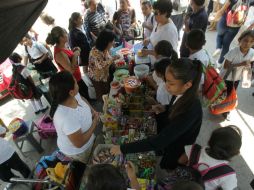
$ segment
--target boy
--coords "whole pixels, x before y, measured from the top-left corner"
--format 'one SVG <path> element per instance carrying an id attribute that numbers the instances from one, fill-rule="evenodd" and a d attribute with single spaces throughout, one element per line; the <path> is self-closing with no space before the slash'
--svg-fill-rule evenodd
<path id="1" fill-rule="evenodd" d="M 144 29 L 144 39 L 149 38 L 151 34 L 154 27 L 157 24 L 153 13 L 152 12 L 152 6 L 150 1 L 148 0 L 146 0 L 142 2 L 141 6 L 143 15 L 144 15 L 144 21 L 142 25 Z"/>

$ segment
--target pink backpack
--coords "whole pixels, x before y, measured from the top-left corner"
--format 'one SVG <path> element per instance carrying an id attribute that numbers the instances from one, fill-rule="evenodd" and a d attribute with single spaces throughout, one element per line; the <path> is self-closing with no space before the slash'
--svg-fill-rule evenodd
<path id="1" fill-rule="evenodd" d="M 55 137 L 56 135 L 56 131 L 55 127 L 53 123 L 53 121 L 49 116 L 45 115 L 43 116 L 39 119 L 39 120 L 37 124 L 38 132 L 38 133 L 42 139 L 46 139 L 51 137 Z"/>

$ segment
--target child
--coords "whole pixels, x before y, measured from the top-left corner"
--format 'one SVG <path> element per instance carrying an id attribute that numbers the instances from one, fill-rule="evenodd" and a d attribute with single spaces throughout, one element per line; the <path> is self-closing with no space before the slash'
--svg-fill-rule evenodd
<path id="1" fill-rule="evenodd" d="M 124 177 L 117 168 L 112 165 L 108 164 L 100 164 L 92 166 L 88 171 L 87 176 L 86 190 L 128 190 L 127 185 Z M 131 187 L 136 190 L 140 190 L 140 189 L 135 172 L 135 168 L 133 164 L 129 161 L 126 166 L 126 171 L 129 178 Z"/>
<path id="2" fill-rule="evenodd" d="M 196 59 L 202 62 L 203 65 L 207 67 L 210 64 L 212 64 L 212 60 L 210 55 L 209 54 L 206 50 L 202 48 L 205 44 L 206 43 L 205 36 L 204 32 L 202 30 L 198 29 L 194 29 L 187 34 L 186 42 L 186 46 L 188 49 L 190 53 L 189 59 L 194 60 Z M 202 93 L 202 86 L 204 83 L 204 76 L 202 73 L 202 78 L 201 78 L 199 90 L 200 94 Z"/>
<path id="3" fill-rule="evenodd" d="M 169 105 L 171 97 L 172 97 L 170 93 L 166 90 L 165 77 L 165 73 L 166 69 L 169 65 L 171 63 L 171 59 L 169 58 L 162 58 L 161 60 L 155 63 L 154 67 L 156 75 L 163 80 L 161 83 L 160 82 L 157 89 L 156 98 L 157 102 L 161 104 L 162 105 Z"/>
<path id="4" fill-rule="evenodd" d="M 0 145 L 1 149 L 0 156 L 0 178 L 2 181 L 9 182 L 12 177 L 16 177 L 14 173 L 11 171 L 12 169 L 18 171 L 22 174 L 23 177 L 28 178 L 31 171 L 30 170 L 28 166 L 23 162 L 15 151 L 15 150 L 11 145 L 9 142 L 4 139 L 5 133 L 1 133 L 0 136 Z M 3 123 L 1 119 L 0 118 L 0 123 L 1 123 L 0 127 L 0 131 L 7 131 L 7 129 L 5 125 Z"/>
<path id="5" fill-rule="evenodd" d="M 169 41 L 163 40 L 159 42 L 158 42 L 154 48 L 155 53 L 155 57 L 158 62 L 161 59 L 166 57 L 171 59 L 172 60 L 176 61 L 178 59 L 178 55 L 177 54 L 174 50 L 172 46 Z M 163 82 L 163 80 L 157 76 L 155 72 L 153 72 L 152 77 L 148 77 L 148 84 L 153 88 L 151 89 L 157 90 L 158 87 L 161 82 Z"/>
<path id="6" fill-rule="evenodd" d="M 250 30 L 246 30 L 248 31 L 243 32 L 239 38 L 238 40 L 239 42 L 239 47 L 230 50 L 225 56 L 224 68 L 225 70 L 229 69 L 233 67 L 232 71 L 226 79 L 225 81 L 227 88 L 227 93 L 229 96 L 234 86 L 236 90 L 237 88 L 241 79 L 243 70 L 247 68 L 251 67 L 251 62 L 254 61 L 254 49 L 251 48 L 254 44 L 254 31 Z M 229 120 L 229 112 L 223 114 L 224 117 Z"/>
<path id="7" fill-rule="evenodd" d="M 237 127 L 233 126 L 228 126 L 214 130 L 208 142 L 208 147 L 203 147 L 201 150 L 199 159 L 198 163 L 201 163 L 208 166 L 208 167 L 212 167 L 217 166 L 221 164 L 228 164 L 231 158 L 239 154 L 242 143 L 241 138 L 241 131 Z M 224 174 L 223 177 L 213 179 L 215 180 L 205 182 L 205 190 L 211 190 L 218 189 L 220 186 L 224 190 L 231 190 L 237 188 L 237 179 L 235 173 Z M 192 145 L 187 145 L 189 146 L 185 146 L 185 152 L 188 160 L 191 151 Z M 203 170 L 198 169 L 201 171 Z"/>
<path id="8" fill-rule="evenodd" d="M 34 98 L 30 99 L 32 104 L 33 110 L 34 108 L 34 113 L 37 115 L 41 113 L 45 113 L 48 109 L 48 106 L 43 106 L 42 102 L 40 98 L 42 94 L 39 92 L 34 83 L 27 68 L 21 64 L 22 58 L 19 54 L 15 53 L 12 53 L 9 58 L 11 60 L 13 67 L 13 68 L 18 67 L 23 67 L 23 68 L 20 74 L 25 80 L 26 78 L 27 84 L 31 85 L 33 92 L 33 97 Z"/>
<path id="9" fill-rule="evenodd" d="M 144 39 L 149 38 L 152 32 L 154 27 L 155 27 L 157 23 L 156 22 L 155 17 L 152 11 L 152 6 L 150 1 L 148 0 L 146 0 L 142 2 L 142 12 L 144 16 L 144 21 L 142 25 L 144 29 Z"/>

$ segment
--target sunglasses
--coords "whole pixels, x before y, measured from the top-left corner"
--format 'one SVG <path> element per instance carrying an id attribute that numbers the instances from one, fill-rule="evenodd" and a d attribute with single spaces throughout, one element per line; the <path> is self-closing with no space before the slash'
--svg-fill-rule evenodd
<path id="1" fill-rule="evenodd" d="M 154 11 L 154 15 L 156 16 L 160 15 L 158 11 Z"/>

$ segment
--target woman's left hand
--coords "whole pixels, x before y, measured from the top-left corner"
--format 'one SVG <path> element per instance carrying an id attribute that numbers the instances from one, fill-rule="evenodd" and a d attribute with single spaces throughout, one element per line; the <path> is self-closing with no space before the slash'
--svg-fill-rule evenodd
<path id="1" fill-rule="evenodd" d="M 110 153 L 114 155 L 118 155 L 122 154 L 121 149 L 120 151 L 120 146 L 119 145 L 115 145 L 110 149 Z"/>

